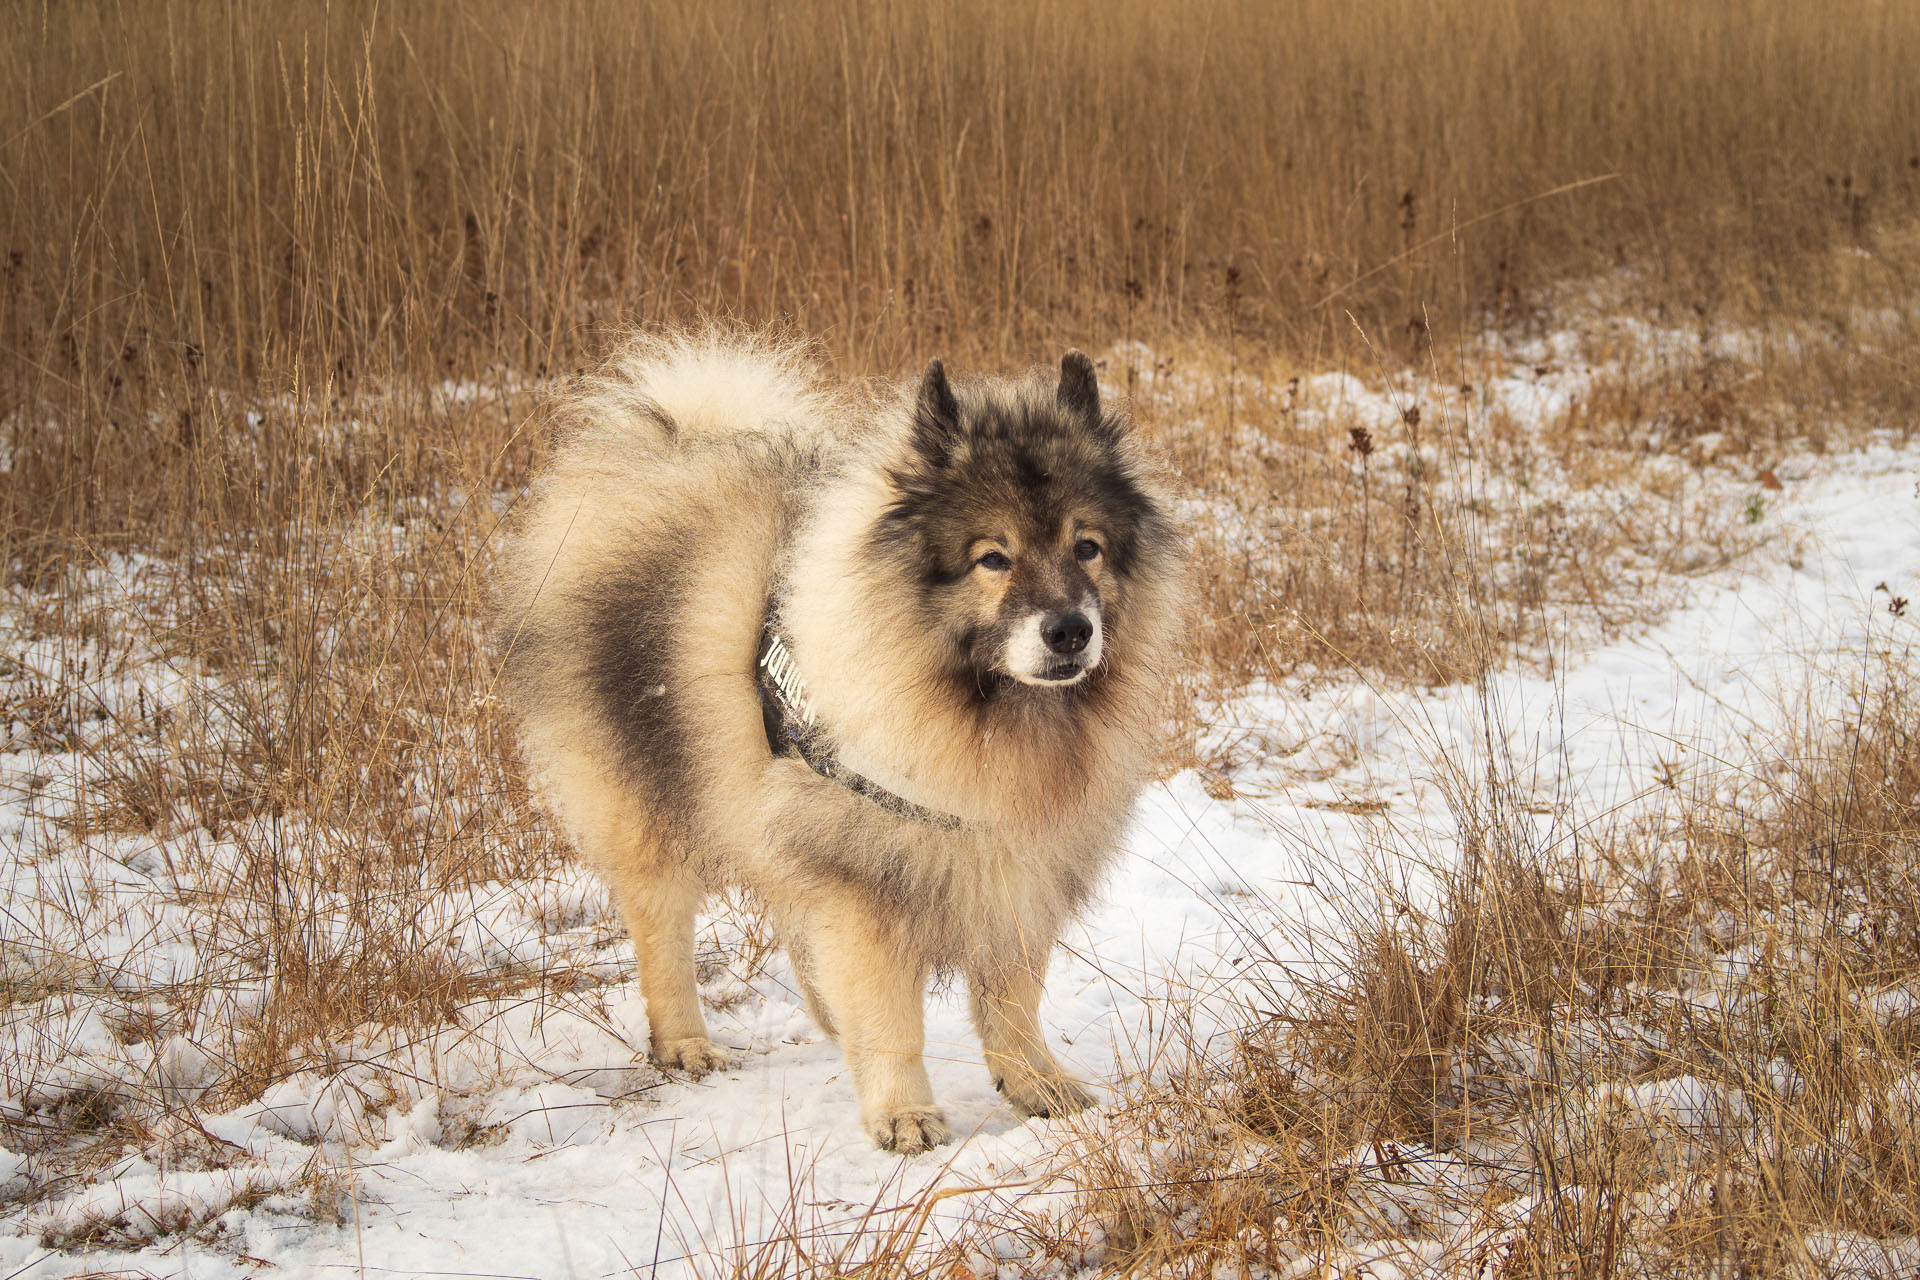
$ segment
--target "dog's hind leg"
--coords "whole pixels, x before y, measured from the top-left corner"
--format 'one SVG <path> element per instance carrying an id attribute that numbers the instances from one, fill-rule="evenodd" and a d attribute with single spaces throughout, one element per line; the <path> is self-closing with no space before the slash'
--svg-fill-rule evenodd
<path id="1" fill-rule="evenodd" d="M 950 1137 L 944 1113 L 935 1104 L 923 1059 L 925 966 L 903 952 L 870 915 L 856 904 L 843 902 L 810 918 L 804 948 L 812 978 L 838 1031 L 860 1101 L 863 1126 L 881 1149 L 907 1154 L 922 1152 Z"/>
<path id="2" fill-rule="evenodd" d="M 696 1076 L 728 1065 L 728 1054 L 710 1040 L 701 1012 L 694 970 L 694 921 L 704 893 L 690 874 L 662 868 L 652 874 L 620 876 L 615 884 L 619 907 L 632 936 L 651 1035 L 651 1057 L 662 1066 L 683 1069 Z"/>
<path id="3" fill-rule="evenodd" d="M 1096 1099 L 1085 1087 L 1064 1073 L 1046 1043 L 1038 1013 L 1043 984 L 1045 959 L 1044 952 L 1033 965 L 1019 963 L 968 973 L 974 1021 L 980 1035 L 988 1068 L 996 1087 L 1017 1107 L 1030 1114 L 1044 1117 L 1068 1114 L 1096 1104 Z"/>
<path id="4" fill-rule="evenodd" d="M 786 946 L 790 962 L 810 1016 L 828 1036 L 837 1038 L 838 1032 L 829 1009 L 818 987 L 815 963 L 804 942 L 798 936 L 788 940 Z"/>

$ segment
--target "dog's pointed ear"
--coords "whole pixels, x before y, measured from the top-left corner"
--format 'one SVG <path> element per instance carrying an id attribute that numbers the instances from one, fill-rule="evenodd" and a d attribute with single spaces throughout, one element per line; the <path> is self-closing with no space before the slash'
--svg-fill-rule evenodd
<path id="1" fill-rule="evenodd" d="M 946 466 L 957 438 L 959 426 L 959 410 L 942 362 L 937 358 L 930 361 L 922 377 L 917 394 L 913 422 L 913 439 L 916 449 L 930 462 L 937 466 Z"/>
<path id="2" fill-rule="evenodd" d="M 1089 431 L 1108 440 L 1117 440 L 1125 431 L 1124 418 L 1103 414 L 1096 373 L 1092 360 L 1078 349 L 1069 349 L 1061 359 L 1061 377 L 1057 392 L 1057 400 L 1065 410 L 1081 420 Z"/>
<path id="3" fill-rule="evenodd" d="M 1061 360 L 1061 377 L 1057 393 L 1057 397 L 1062 406 L 1090 424 L 1097 424 L 1101 415 L 1097 378 L 1093 363 L 1087 355 L 1077 349 L 1069 349 Z"/>

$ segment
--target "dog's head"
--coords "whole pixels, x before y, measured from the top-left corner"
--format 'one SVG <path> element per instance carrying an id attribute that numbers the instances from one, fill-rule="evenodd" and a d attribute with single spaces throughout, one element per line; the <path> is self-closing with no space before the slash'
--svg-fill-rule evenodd
<path id="1" fill-rule="evenodd" d="M 1169 519 L 1139 480 L 1124 418 L 1103 410 L 1092 362 L 1072 350 L 1063 359 L 1057 385 L 963 384 L 957 394 L 939 360 L 929 363 L 914 397 L 909 441 L 889 476 L 895 497 L 873 533 L 879 550 L 914 582 L 925 623 L 943 640 L 948 668 L 986 690 L 1009 681 L 1039 689 L 1075 687 L 1099 672 L 1125 622 L 1130 581 L 1144 566 L 1147 552 L 1172 537 Z"/>

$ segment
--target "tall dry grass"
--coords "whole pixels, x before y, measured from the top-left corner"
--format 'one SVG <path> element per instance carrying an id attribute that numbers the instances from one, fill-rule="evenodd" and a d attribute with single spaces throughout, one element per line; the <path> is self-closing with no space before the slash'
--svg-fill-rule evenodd
<path id="1" fill-rule="evenodd" d="M 1309 353 L 1349 351 L 1356 318 L 1396 362 L 1467 325 L 1531 315 L 1549 284 L 1629 267 L 1636 302 L 1754 315 L 1793 298 L 1815 248 L 1837 242 L 1873 250 L 1877 226 L 1912 216 L 1920 183 L 1920 14 L 1873 0 L 1539 5 L 1522 0 L 1064 5 L 803 3 L 210 5 L 15 5 L 0 98 L 1 410 L 13 459 L 5 509 L 15 541 L 51 527 L 178 529 L 247 491 L 243 516 L 285 514 L 298 486 L 288 473 L 234 476 L 239 397 L 284 396 L 285 411 L 247 451 L 281 457 L 275 430 L 309 443 L 317 405 L 406 378 L 534 379 L 590 359 L 605 322 L 721 314 L 792 321 L 867 371 L 897 371 L 935 350 L 1004 364 L 1065 343 L 1193 331 Z M 423 406 L 387 406 L 352 459 L 330 458 L 320 478 L 357 498 L 375 474 L 389 493 L 440 471 L 439 453 L 492 460 L 505 441 L 496 423 L 446 439 Z"/>

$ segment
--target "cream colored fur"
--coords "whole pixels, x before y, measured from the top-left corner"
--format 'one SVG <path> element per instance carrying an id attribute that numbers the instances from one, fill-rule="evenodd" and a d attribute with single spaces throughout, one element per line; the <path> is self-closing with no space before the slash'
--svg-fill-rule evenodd
<path id="1" fill-rule="evenodd" d="M 937 970 L 966 977 L 989 1069 L 1016 1106 L 1044 1115 L 1087 1105 L 1091 1095 L 1062 1072 L 1038 1023 L 1047 960 L 1062 926 L 1100 877 L 1150 763 L 1184 582 L 1175 552 L 1132 585 L 1123 633 L 1103 635 L 1103 696 L 1095 716 L 1000 724 L 992 730 L 936 680 L 938 638 L 921 635 L 898 584 L 876 568 L 864 539 L 892 497 L 886 473 L 908 447 L 906 403 L 857 407 L 824 386 L 797 350 L 762 337 L 714 331 L 634 345 L 561 406 L 562 436 L 502 561 L 500 633 L 508 691 L 520 713 L 524 752 L 578 850 L 608 881 L 634 941 L 657 1061 L 700 1073 L 728 1060 L 704 1027 L 692 969 L 693 916 L 706 893 L 735 884 L 755 894 L 790 951 L 816 1017 L 842 1040 L 868 1133 L 888 1150 L 919 1151 L 948 1136 L 922 1064 L 924 985 Z M 845 762 L 917 803 L 965 818 L 957 833 L 899 815 L 768 750 L 752 668 L 767 607 L 777 594 L 798 665 Z M 658 721 L 609 702 L 610 682 L 629 674 L 605 656 L 607 618 L 663 638 L 633 660 L 661 680 L 619 685 L 623 700 L 664 699 Z M 1128 452 L 1141 485 L 1158 494 L 1153 468 Z"/>

